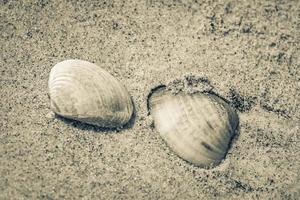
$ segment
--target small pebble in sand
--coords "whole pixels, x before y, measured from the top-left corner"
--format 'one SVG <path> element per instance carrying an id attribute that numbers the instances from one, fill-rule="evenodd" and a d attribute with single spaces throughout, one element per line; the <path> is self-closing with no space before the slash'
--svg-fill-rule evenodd
<path id="1" fill-rule="evenodd" d="M 133 111 L 133 104 L 130 96 L 125 87 L 115 78 L 106 71 L 94 64 L 83 60 L 66 60 L 55 65 L 51 70 L 48 83 L 50 99 L 50 103 L 51 110 L 57 114 L 66 118 L 77 120 L 86 123 L 103 127 L 114 128 L 123 126 L 131 119 Z"/>
<path id="2" fill-rule="evenodd" d="M 49 119 L 54 119 L 55 117 L 55 113 L 51 111 L 50 112 L 46 114 L 46 118 Z"/>

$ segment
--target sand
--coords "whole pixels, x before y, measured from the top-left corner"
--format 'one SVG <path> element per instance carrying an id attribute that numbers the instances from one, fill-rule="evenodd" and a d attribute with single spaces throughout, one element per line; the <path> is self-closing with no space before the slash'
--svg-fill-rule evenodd
<path id="1" fill-rule="evenodd" d="M 1 52 L 0 105 L 0 199 L 300 199 L 300 133 L 299 129 L 300 109 L 300 1 L 207 1 L 161 1 L 157 0 L 137 1 L 74 1 L 9 1 L 0 1 Z M 167 146 L 153 126 L 147 108 L 147 97 L 152 88 L 184 76 L 185 74 L 206 75 L 219 95 L 231 101 L 238 111 L 240 121 L 239 130 L 225 159 L 219 166 L 209 170 L 193 166 L 180 158 Z M 68 120 L 51 117 L 49 99 L 47 95 L 47 81 L 50 70 L 57 63 L 66 59 L 83 59 L 94 63 L 108 71 L 127 87 L 134 101 L 136 112 L 131 124 L 120 130 L 106 130 Z"/>

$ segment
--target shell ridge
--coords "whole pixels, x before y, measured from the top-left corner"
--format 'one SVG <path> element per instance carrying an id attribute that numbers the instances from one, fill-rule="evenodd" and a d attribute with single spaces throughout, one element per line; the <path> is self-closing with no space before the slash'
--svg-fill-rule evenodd
<path id="1" fill-rule="evenodd" d="M 223 130 L 227 127 L 224 127 L 226 123 L 223 122 L 225 122 L 220 111 L 221 109 L 223 114 L 226 114 L 226 112 L 224 112 L 224 108 L 221 106 L 217 100 L 218 97 L 213 96 L 209 96 L 209 97 L 207 100 L 207 106 L 210 108 L 207 108 L 207 111 L 210 111 L 210 115 L 212 119 L 217 119 L 219 120 L 215 121 L 214 126 L 216 126 L 219 128 L 215 130 L 215 132 L 217 135 L 219 148 L 221 148 L 222 152 L 226 150 L 227 149 L 227 145 L 223 142 L 221 141 L 226 141 L 228 137 L 228 132 L 226 128 L 225 135 Z"/>
<path id="2" fill-rule="evenodd" d="M 201 134 L 202 132 L 203 131 L 198 129 L 200 128 L 193 122 L 195 121 L 191 119 L 190 115 L 193 115 L 188 113 L 191 112 L 194 114 L 193 110 L 193 106 L 192 103 L 193 103 L 191 99 L 191 95 L 187 95 L 189 96 L 180 97 L 180 104 L 182 107 L 183 112 L 184 110 L 184 118 L 188 119 L 189 124 L 190 124 L 189 128 L 193 128 L 193 130 L 190 135 L 191 139 L 188 143 L 191 147 L 192 145 L 196 152 L 197 150 L 197 148 L 193 145 L 194 141 L 196 141 L 201 138 L 197 137 L 195 137 L 193 133 L 193 132 L 197 131 L 198 132 L 199 130 Z M 188 112 L 185 108 L 188 108 L 189 110 Z M 201 151 L 197 152 L 200 153 L 204 153 Z M 184 107 L 183 105 L 188 105 Z M 203 134 L 200 135 L 203 136 Z M 182 99 L 184 98 L 185 100 Z M 196 116 L 195 114 L 194 116 Z"/>
<path id="3" fill-rule="evenodd" d="M 193 95 L 193 101 L 194 101 L 197 108 L 197 110 L 195 110 L 195 106 L 192 106 L 194 115 L 197 117 L 197 121 L 206 121 L 208 120 L 206 116 L 208 115 L 202 112 L 202 110 L 206 107 L 201 104 L 197 102 L 200 101 L 203 103 L 203 97 L 199 95 L 196 96 L 196 95 L 197 94 Z M 212 138 L 212 135 L 207 133 L 208 131 L 204 128 L 205 126 L 205 124 L 200 124 L 196 126 L 198 127 L 197 128 L 204 132 L 200 135 L 203 137 L 203 136 L 210 139 L 214 139 L 216 138 Z M 202 134 L 205 132 L 207 134 Z M 200 115 L 198 114 L 201 113 Z"/>
<path id="4" fill-rule="evenodd" d="M 235 114 L 232 108 L 225 103 L 227 102 L 224 102 L 224 101 L 220 99 L 216 99 L 216 101 L 222 109 L 223 111 L 224 109 L 224 113 L 223 114 L 227 115 L 223 118 L 225 119 L 226 118 L 226 119 L 227 120 L 223 120 L 223 122 L 229 131 L 227 131 L 227 137 L 231 137 L 234 133 L 234 128 L 235 130 L 236 126 L 237 125 L 230 123 L 231 119 L 231 117 Z M 221 117 L 222 115 L 220 114 L 221 116 L 219 117 L 223 119 L 222 117 Z"/>
<path id="5" fill-rule="evenodd" d="M 215 134 L 216 130 L 214 129 L 210 129 L 207 123 L 210 119 L 211 120 L 208 116 L 207 118 L 207 113 L 202 112 L 204 108 L 205 110 L 205 104 L 200 104 L 198 100 L 197 103 L 197 107 L 199 111 L 199 113 L 195 110 L 198 121 L 202 121 L 202 123 L 198 125 L 199 132 L 200 132 L 199 136 L 202 140 L 199 144 L 203 149 L 203 146 L 208 155 L 209 156 L 217 161 L 220 160 L 220 159 L 223 155 L 224 150 L 220 148 L 219 143 L 221 143 L 221 140 Z M 196 101 L 197 99 L 197 98 L 201 98 L 201 101 L 206 98 L 205 96 L 201 95 L 201 97 L 197 96 Z M 201 115 L 198 114 L 201 113 Z"/>
<path id="6" fill-rule="evenodd" d="M 120 93 L 122 97 L 122 99 L 127 99 L 125 100 L 129 102 L 125 104 L 124 108 L 126 112 L 122 112 L 122 120 L 125 121 L 129 121 L 132 115 L 133 111 L 133 107 L 132 100 L 129 94 L 129 93 L 126 88 L 122 85 L 122 87 L 119 87 Z M 124 115 L 130 111 L 128 110 L 132 110 L 132 111 L 129 116 Z M 129 118 L 128 120 L 126 119 Z"/>
<path id="7" fill-rule="evenodd" d="M 95 92 L 97 96 L 97 100 L 95 101 L 96 107 L 100 110 L 98 111 L 103 111 L 104 107 L 105 109 L 104 99 L 102 95 L 100 95 L 100 93 L 99 89 L 101 89 L 104 93 L 105 91 L 100 87 L 98 87 L 98 84 L 94 82 L 93 81 L 94 89 L 93 87 L 94 94 Z M 102 75 L 101 73 L 97 73 L 97 70 L 93 70 L 95 71 L 96 71 L 96 72 L 98 76 L 94 77 L 97 79 L 102 81 L 103 80 L 99 78 L 101 77 L 102 79 Z"/>
<path id="8" fill-rule="evenodd" d="M 101 74 L 101 73 L 98 72 L 98 74 L 102 76 L 104 80 L 109 81 L 111 84 L 112 85 L 116 87 L 110 87 L 108 91 L 108 92 L 110 95 L 108 96 L 115 96 L 108 102 L 114 102 L 114 100 L 122 98 L 120 99 L 126 98 L 126 101 L 131 102 L 129 103 L 127 103 L 126 106 L 122 105 L 121 106 L 119 101 L 115 101 L 115 105 L 116 104 L 120 105 L 117 107 L 123 107 L 118 110 L 122 110 L 122 108 L 126 109 L 125 111 L 117 112 L 116 116 L 112 117 L 114 118 L 118 118 L 120 121 L 125 123 L 126 122 L 130 119 L 131 116 L 123 114 L 128 112 L 133 109 L 129 108 L 128 107 L 129 104 L 132 103 L 130 99 L 125 96 L 129 96 L 129 94 L 125 87 L 119 83 L 117 79 L 111 75 L 105 71 L 106 73 Z M 101 69 L 102 71 L 104 70 L 99 67 L 97 68 Z M 118 91 L 114 91 L 114 89 L 116 90 Z"/>
<path id="9" fill-rule="evenodd" d="M 171 149 L 177 153 L 184 152 L 183 154 L 186 154 L 186 150 L 183 144 L 182 146 L 180 142 L 178 145 L 178 138 L 180 139 L 183 139 L 180 137 L 178 137 L 178 132 L 179 133 L 181 133 L 180 126 L 178 127 L 176 126 L 171 128 L 171 130 L 169 130 L 161 129 L 162 126 L 164 126 L 164 124 L 160 124 L 159 122 L 158 127 L 160 134 L 168 145 L 170 145 Z M 155 107 L 157 106 L 161 106 L 162 108 L 163 109 L 156 108 L 160 110 L 157 111 L 160 112 L 164 111 L 164 113 L 162 114 L 166 115 L 165 119 L 166 118 L 173 124 L 177 124 L 177 121 L 174 123 L 175 118 L 173 114 L 167 110 L 163 110 L 167 107 L 164 104 L 166 104 L 166 102 L 170 103 L 170 100 L 168 95 L 167 94 L 167 98 L 164 102 L 163 100 L 163 106 L 162 104 L 155 105 Z M 173 102 L 171 101 L 171 103 L 175 103 Z"/>
<path id="10" fill-rule="evenodd" d="M 197 124 L 196 127 L 201 134 L 199 134 L 199 136 L 201 135 L 202 136 L 197 138 L 202 138 L 200 143 L 198 144 L 202 146 L 202 142 L 209 139 L 210 143 L 209 145 L 213 147 L 213 151 L 212 152 L 219 155 L 222 151 L 223 152 L 217 145 L 212 142 L 212 141 L 216 140 L 220 140 L 219 139 L 218 137 L 215 137 L 215 135 L 208 133 L 211 132 L 207 130 L 206 127 L 208 125 L 201 123 L 202 124 Z M 208 115 L 206 113 L 205 115 L 202 111 L 205 106 L 203 106 L 197 102 L 200 100 L 203 102 L 204 96 L 200 95 L 195 96 L 196 94 L 192 98 L 195 103 L 194 103 L 198 109 L 196 110 L 195 111 L 195 106 L 192 106 L 193 112 L 194 113 L 196 118 L 197 118 L 197 121 L 203 121 L 207 122 L 209 120 L 206 116 Z M 200 115 L 199 116 L 199 111 L 202 114 Z M 214 129 L 213 131 L 215 131 Z M 217 141 L 219 142 L 221 141 Z"/>
<path id="11" fill-rule="evenodd" d="M 213 114 L 208 107 L 210 103 L 210 102 L 206 97 L 201 94 L 201 96 L 199 96 L 199 95 L 195 97 L 195 102 L 197 99 L 198 101 L 200 97 L 201 99 L 202 104 L 198 103 L 196 104 L 198 109 L 201 114 L 200 116 L 198 115 L 196 116 L 199 116 L 199 119 L 203 119 L 206 122 L 211 120 L 211 116 L 213 116 Z M 222 143 L 221 139 L 222 138 L 216 137 L 220 135 L 218 132 L 218 129 L 213 129 L 215 130 L 212 130 L 214 134 L 202 134 L 206 139 L 210 141 L 210 146 L 211 144 L 214 148 L 214 151 L 216 151 L 216 153 L 223 154 L 224 149 L 220 148 L 219 144 Z M 209 133 L 210 131 L 205 128 L 208 127 L 205 123 L 201 128 L 203 132 Z M 203 112 L 204 108 L 206 111 L 206 113 Z M 215 145 L 214 141 L 218 141 L 217 142 Z M 209 115 L 210 117 L 208 117 Z M 217 135 L 216 134 L 217 132 Z"/>
<path id="12" fill-rule="evenodd" d="M 86 70 L 90 73 L 88 74 L 97 74 L 97 76 L 93 76 L 93 78 L 98 80 L 100 82 L 105 82 L 107 81 L 106 77 L 102 76 L 105 75 L 107 73 L 106 71 L 96 65 L 92 63 L 90 65 L 90 62 L 87 66 Z M 94 92 L 92 93 L 97 93 L 97 98 L 98 96 L 99 101 L 96 100 L 95 102 L 96 106 L 99 110 L 103 111 L 103 107 L 104 109 L 106 105 L 104 104 L 105 100 L 99 93 L 99 90 L 104 93 L 107 92 L 102 88 L 97 86 L 100 86 L 94 82 L 96 81 L 92 81 L 94 86 L 93 89 Z M 94 68 L 96 69 L 93 69 Z"/>
<path id="13" fill-rule="evenodd" d="M 180 125 L 185 124 L 185 127 L 180 126 L 184 129 L 179 131 L 181 137 L 178 137 L 180 145 L 181 143 L 185 143 L 185 145 L 188 145 L 191 151 L 187 151 L 186 156 L 190 157 L 191 160 L 193 158 L 192 154 L 194 155 L 201 156 L 201 157 L 206 159 L 215 160 L 215 159 L 211 157 L 210 153 L 207 153 L 205 149 L 204 149 L 202 145 L 196 146 L 193 145 L 194 138 L 190 138 L 193 140 L 189 140 L 190 137 L 187 136 L 189 136 L 193 137 L 193 132 L 195 131 L 195 127 L 192 121 L 191 119 L 190 121 L 189 115 L 184 106 L 182 106 L 186 104 L 185 103 L 189 102 L 189 99 L 186 99 L 186 96 L 180 95 L 178 95 L 178 102 L 177 102 L 184 114 L 181 118 L 187 119 L 188 124 L 184 123 L 180 123 L 182 124 Z M 182 133 L 186 130 L 190 130 L 190 134 L 188 135 L 182 135 Z M 190 128 L 193 127 L 192 129 Z"/>
<path id="14" fill-rule="evenodd" d="M 54 79 L 55 82 L 53 82 L 52 87 L 51 89 L 52 93 L 56 91 L 55 88 L 59 86 L 63 88 L 65 88 L 61 86 L 63 85 L 68 88 L 68 91 L 76 91 L 76 89 L 78 93 L 78 88 L 79 90 L 86 94 L 86 90 L 81 83 L 81 80 L 75 77 L 71 74 L 66 74 L 60 73 L 58 77 L 60 78 L 59 81 Z M 81 107 L 79 106 L 83 103 L 81 102 L 76 102 L 73 107 L 76 108 L 77 112 L 75 113 L 78 113 L 78 111 L 77 107 Z M 70 112 L 65 110 L 59 114 L 64 115 L 73 115 L 68 113 Z M 73 92 L 69 94 L 74 96 L 74 92 Z M 72 83 L 72 81 L 76 81 L 76 84 Z M 74 85 L 78 86 L 75 88 L 72 86 Z M 55 99 L 53 96 L 53 94 L 51 99 Z M 71 98 L 70 96 L 70 100 L 74 98 L 75 97 Z M 50 92 L 50 96 L 51 96 L 51 92 Z M 86 95 L 83 96 L 86 97 Z M 64 84 L 59 84 L 62 83 Z M 62 102 L 61 100 L 60 102 Z"/>
<path id="15" fill-rule="evenodd" d="M 192 161 L 196 151 L 197 153 L 197 148 L 196 148 L 189 143 L 182 134 L 185 130 L 189 130 L 190 125 L 189 127 L 186 123 L 179 123 L 179 126 L 171 127 L 174 129 L 170 130 L 167 130 L 166 133 L 161 134 L 161 135 L 165 141 L 171 148 L 174 151 L 182 158 L 190 162 Z M 179 107 L 181 111 L 180 110 L 180 114 L 184 108 L 182 103 L 179 98 L 180 94 L 174 95 L 166 93 L 167 99 L 162 102 L 166 102 L 175 104 L 175 107 Z M 215 159 L 210 158 L 207 156 L 205 156 L 200 152 L 196 154 L 199 159 L 199 155 L 200 156 L 202 160 L 207 159 L 211 161 L 215 161 Z M 170 112 L 168 110 L 166 118 L 167 118 L 172 121 L 172 124 L 176 124 L 174 122 L 174 114 Z M 182 121 L 179 119 L 185 118 L 187 118 L 180 115 L 178 121 Z M 167 106 L 161 105 L 163 108 Z M 186 148 L 186 145 L 190 146 L 188 147 L 190 148 Z M 172 97 L 176 97 L 173 100 Z M 161 130 L 158 132 L 162 133 Z M 160 110 L 159 108 L 156 109 Z M 182 126 L 185 125 L 184 127 Z"/>
<path id="16" fill-rule="evenodd" d="M 198 132 L 196 133 L 198 134 L 193 134 L 192 134 L 191 138 L 190 145 L 194 147 L 195 150 L 207 157 L 214 160 L 219 157 L 219 152 L 215 151 L 215 149 L 209 149 L 208 150 L 207 145 L 203 145 L 203 143 L 209 136 L 208 134 L 204 134 L 206 131 L 206 133 L 208 132 L 204 129 L 205 125 L 206 124 L 200 123 L 202 124 L 196 124 L 195 125 L 194 120 L 189 120 L 192 122 L 191 126 L 194 129 L 192 133 Z M 192 98 L 192 95 L 188 95 L 186 101 L 184 101 L 188 106 L 190 109 L 189 113 L 191 113 L 190 116 L 187 112 L 187 117 L 194 119 L 194 117 L 196 118 L 198 123 L 204 120 L 202 119 L 206 119 L 198 116 L 197 111 L 194 110 L 195 104 L 197 104 L 197 100 L 196 102 L 194 98 Z M 198 135 L 198 137 L 195 137 L 195 135 L 197 136 Z M 194 145 L 192 144 L 196 144 L 196 146 Z M 212 144 L 208 145 L 211 146 L 211 145 Z M 201 97 L 203 96 L 198 96 Z M 195 99 L 198 100 L 200 99 Z"/>
<path id="17" fill-rule="evenodd" d="M 98 90 L 97 89 L 97 88 L 101 88 L 93 82 L 95 87 L 94 86 L 94 90 L 97 94 L 99 100 L 100 98 L 101 105 L 97 104 L 98 109 L 103 111 L 105 107 L 109 108 L 113 108 L 108 104 L 103 104 L 103 102 L 111 103 L 115 102 L 115 99 L 119 99 L 118 94 L 123 94 L 122 87 L 121 89 L 120 84 L 117 79 L 97 65 L 93 65 L 95 66 L 89 66 L 89 69 L 90 73 L 96 73 L 98 76 L 93 77 L 96 79 L 100 82 L 110 82 L 108 90 L 102 92 L 108 94 L 107 96 L 111 97 L 113 97 L 108 100 L 103 99 L 103 96 L 100 95 Z M 128 121 L 128 116 L 127 116 L 123 114 L 125 112 L 122 111 L 118 112 L 112 112 L 114 113 L 111 117 L 110 121 L 115 121 L 117 118 L 120 122 L 124 123 Z M 118 92 L 113 90 L 116 89 L 120 91 Z M 94 71 L 92 67 L 96 67 Z"/>

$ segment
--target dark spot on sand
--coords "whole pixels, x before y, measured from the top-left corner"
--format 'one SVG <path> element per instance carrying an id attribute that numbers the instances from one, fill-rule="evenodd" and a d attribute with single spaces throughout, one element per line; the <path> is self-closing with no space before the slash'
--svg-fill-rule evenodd
<path id="1" fill-rule="evenodd" d="M 230 89 L 229 94 L 229 98 L 232 105 L 238 110 L 242 112 L 249 111 L 256 102 L 256 97 L 248 97 L 240 95 L 235 89 L 231 88 Z"/>

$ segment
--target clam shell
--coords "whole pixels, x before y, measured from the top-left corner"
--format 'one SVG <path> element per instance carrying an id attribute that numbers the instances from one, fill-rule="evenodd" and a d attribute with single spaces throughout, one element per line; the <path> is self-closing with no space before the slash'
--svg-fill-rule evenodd
<path id="1" fill-rule="evenodd" d="M 225 156 L 228 150 L 230 142 L 238 125 L 238 117 L 236 112 L 223 100 L 216 95 L 200 93 L 188 94 L 181 92 L 176 95 L 167 90 L 161 88 L 151 94 L 148 100 L 148 105 L 153 118 L 155 127 L 161 136 L 170 147 L 178 156 L 191 163 L 198 166 L 207 168 L 218 165 Z"/>
<path id="2" fill-rule="evenodd" d="M 93 63 L 81 60 L 65 60 L 55 65 L 51 70 L 49 77 L 48 85 L 50 100 L 50 106 L 52 111 L 61 116 L 101 127 L 119 127 L 127 123 L 131 118 L 133 111 L 133 106 L 131 98 L 125 87 L 115 78 L 106 71 Z"/>

